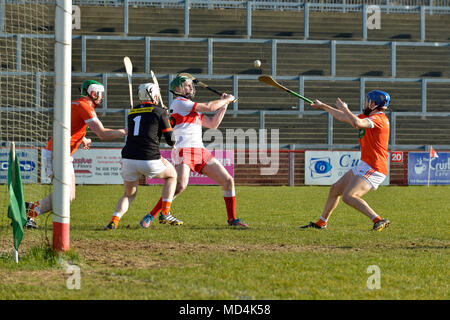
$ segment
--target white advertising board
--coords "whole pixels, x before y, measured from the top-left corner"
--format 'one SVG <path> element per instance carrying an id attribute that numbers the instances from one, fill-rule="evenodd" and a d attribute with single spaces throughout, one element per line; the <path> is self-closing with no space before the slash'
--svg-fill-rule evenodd
<path id="1" fill-rule="evenodd" d="M 305 151 L 305 185 L 329 185 L 333 184 L 337 181 L 348 171 L 357 165 L 360 160 L 360 151 Z M 388 175 L 381 185 L 389 185 L 389 177 L 390 171 L 389 160 L 388 163 Z"/>
<path id="2" fill-rule="evenodd" d="M 121 166 L 120 162 L 121 158 L 121 149 L 88 149 L 90 150 L 78 149 L 73 156 L 73 165 L 74 167 L 76 184 L 123 184 L 123 180 L 121 174 Z M 44 168 L 42 168 L 41 173 L 42 183 L 50 183 L 50 179 L 46 177 Z"/>

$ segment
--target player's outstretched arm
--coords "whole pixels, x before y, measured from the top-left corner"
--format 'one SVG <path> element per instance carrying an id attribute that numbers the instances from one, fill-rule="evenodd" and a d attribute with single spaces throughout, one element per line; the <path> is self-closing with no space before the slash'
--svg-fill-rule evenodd
<path id="1" fill-rule="evenodd" d="M 113 129 L 105 128 L 102 123 L 99 119 L 96 119 L 88 123 L 89 128 L 102 140 L 110 140 L 123 137 L 127 135 L 127 129 Z"/>
<path id="2" fill-rule="evenodd" d="M 195 110 L 199 112 L 213 112 L 227 105 L 235 100 L 235 98 L 233 95 L 224 93 L 221 98 L 222 99 L 216 100 L 215 100 L 205 103 L 198 103 Z"/>
<path id="3" fill-rule="evenodd" d="M 349 122 L 347 117 L 342 110 L 339 110 L 328 105 L 316 99 L 311 105 L 314 109 L 321 109 L 329 113 L 336 119 L 343 122 Z"/>
<path id="4" fill-rule="evenodd" d="M 373 126 L 372 125 L 368 120 L 359 118 L 352 113 L 349 109 L 347 103 L 343 102 L 339 97 L 336 102 L 336 106 L 343 114 L 346 118 L 346 122 L 350 123 L 355 129 L 367 128 L 371 128 Z"/>

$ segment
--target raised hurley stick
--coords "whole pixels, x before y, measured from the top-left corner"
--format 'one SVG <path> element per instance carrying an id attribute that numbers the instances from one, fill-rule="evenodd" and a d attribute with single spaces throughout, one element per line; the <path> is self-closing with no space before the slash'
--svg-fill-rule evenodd
<path id="1" fill-rule="evenodd" d="M 214 93 L 218 95 L 218 96 L 222 96 L 222 93 L 206 84 L 205 83 L 200 81 L 190 74 L 188 73 L 180 73 L 179 76 L 185 76 L 191 79 L 193 83 L 198 85 L 209 90 Z M 233 103 L 237 101 L 238 99 L 236 98 L 233 102 Z"/>
<path id="2" fill-rule="evenodd" d="M 133 69 L 132 62 L 128 56 L 125 56 L 123 60 L 124 64 L 128 79 L 129 92 L 130 100 L 130 107 L 132 110 L 133 106 L 132 85 L 132 78 L 131 80 Z"/>
<path id="3" fill-rule="evenodd" d="M 154 84 L 156 84 L 158 87 L 160 89 L 158 81 L 153 71 L 151 70 L 150 69 L 152 79 Z M 159 98 L 159 102 L 161 106 L 162 107 L 164 108 L 165 107 L 161 96 L 161 92 L 160 91 Z"/>
<path id="4" fill-rule="evenodd" d="M 313 101 L 307 98 L 302 95 L 291 90 L 283 86 L 276 81 L 270 76 L 261 76 L 257 78 L 259 81 L 275 87 L 285 91 L 311 104 L 313 103 Z"/>

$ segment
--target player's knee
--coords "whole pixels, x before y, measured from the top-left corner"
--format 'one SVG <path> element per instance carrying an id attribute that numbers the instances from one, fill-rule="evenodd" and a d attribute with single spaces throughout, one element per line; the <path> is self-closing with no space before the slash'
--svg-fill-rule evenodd
<path id="1" fill-rule="evenodd" d="M 176 189 L 176 192 L 177 194 L 183 192 L 187 187 L 187 182 L 183 181 L 178 181 Z"/>
<path id="2" fill-rule="evenodd" d="M 340 194 L 340 192 L 338 186 L 336 184 L 332 184 L 334 185 L 331 185 L 329 192 L 329 194 L 335 196 L 339 196 Z"/>
<path id="3" fill-rule="evenodd" d="M 344 203 L 348 204 L 352 203 L 353 199 L 354 201 L 355 196 L 352 194 L 345 193 L 342 195 L 342 199 Z"/>
<path id="4" fill-rule="evenodd" d="M 231 190 L 234 186 L 234 181 L 233 177 L 229 176 L 225 179 L 224 185 L 225 183 L 224 187 L 229 190 Z"/>
<path id="5" fill-rule="evenodd" d="M 135 198 L 137 194 L 137 190 L 131 190 L 127 192 L 126 191 L 126 195 L 130 200 L 134 200 L 134 198 Z"/>

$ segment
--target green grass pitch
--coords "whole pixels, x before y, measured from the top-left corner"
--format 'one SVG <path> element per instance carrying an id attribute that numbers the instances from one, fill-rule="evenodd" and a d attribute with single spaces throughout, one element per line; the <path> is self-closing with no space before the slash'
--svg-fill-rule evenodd
<path id="1" fill-rule="evenodd" d="M 327 230 L 305 230 L 298 228 L 319 217 L 330 187 L 309 186 L 295 187 L 261 187 L 237 186 L 237 215 L 251 226 L 246 230 L 237 230 L 227 227 L 225 206 L 219 186 L 191 186 L 171 204 L 173 214 L 184 221 L 184 226 L 176 227 L 154 223 L 148 230 L 138 227 L 139 220 L 160 199 L 161 186 L 141 186 L 135 200 L 115 231 L 104 231 L 103 227 L 110 221 L 115 205 L 124 190 L 120 186 L 77 186 L 77 198 L 71 205 L 71 250 L 63 256 L 65 261 L 80 268 L 80 289 L 69 289 L 67 282 L 70 276 L 54 256 L 42 248 L 51 238 L 51 218 L 39 217 L 37 230 L 26 230 L 21 247 L 21 259 L 18 265 L 14 263 L 12 255 L 12 237 L 8 220 L 2 217 L 0 228 L 0 299 L 144 299 L 161 300 L 184 299 L 208 300 L 223 299 L 295 299 L 449 299 L 450 186 L 437 186 L 381 187 L 376 191 L 369 192 L 364 198 L 380 215 L 392 221 L 390 227 L 381 232 L 371 231 L 372 223 L 368 218 L 341 202 L 331 218 Z M 378 266 L 378 288 L 368 288 L 368 281 L 373 274 L 369 266 Z"/>

